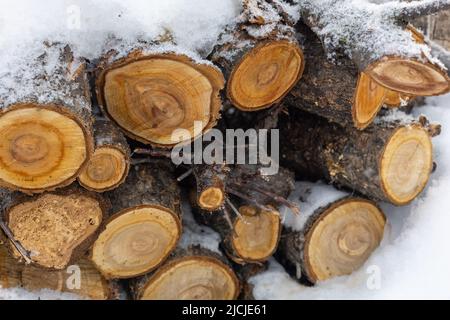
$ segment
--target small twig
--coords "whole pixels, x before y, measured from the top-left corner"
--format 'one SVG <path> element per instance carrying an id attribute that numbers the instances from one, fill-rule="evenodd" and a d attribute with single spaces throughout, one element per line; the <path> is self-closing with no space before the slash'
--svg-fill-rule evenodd
<path id="1" fill-rule="evenodd" d="M 234 236 L 237 237 L 239 237 L 238 236 L 234 227 L 232 223 L 230 214 L 227 208 L 225 206 L 223 209 L 223 213 L 226 220 L 229 225 L 231 230 L 232 230 Z"/>
<path id="2" fill-rule="evenodd" d="M 30 257 L 30 252 L 25 249 L 20 243 L 21 242 L 16 241 L 11 231 L 7 225 L 2 221 L 0 219 L 0 227 L 19 253 L 23 258 L 25 260 L 26 264 L 30 264 L 33 262 Z"/>
<path id="3" fill-rule="evenodd" d="M 179 177 L 177 179 L 178 182 L 181 182 L 191 175 L 193 174 L 193 169 L 189 169 L 189 170 Z"/>
<path id="4" fill-rule="evenodd" d="M 226 198 L 226 202 L 230 207 L 235 214 L 241 219 L 244 220 L 243 217 L 239 211 L 236 207 L 230 200 L 229 198 Z"/>
<path id="5" fill-rule="evenodd" d="M 273 209 L 258 203 L 256 200 L 252 199 L 244 194 L 238 191 L 231 188 L 227 187 L 226 191 L 231 194 L 237 197 L 247 201 L 258 207 L 258 208 L 262 210 L 271 212 Z"/>

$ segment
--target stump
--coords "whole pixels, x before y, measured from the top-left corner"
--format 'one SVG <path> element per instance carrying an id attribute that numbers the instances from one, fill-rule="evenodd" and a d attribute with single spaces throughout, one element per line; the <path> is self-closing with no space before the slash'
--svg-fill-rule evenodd
<path id="1" fill-rule="evenodd" d="M 34 55 L 30 61 L 19 61 L 23 64 L 17 73 L 4 74 L 0 80 L 0 168 L 0 184 L 6 188 L 31 194 L 44 192 L 67 186 L 75 180 L 85 166 L 91 155 L 93 147 L 91 123 L 91 107 L 89 85 L 87 80 L 85 62 L 75 57 L 69 46 L 58 43 L 51 44 L 45 43 L 41 49 L 31 52 L 30 55 Z"/>
<path id="2" fill-rule="evenodd" d="M 133 166 L 125 183 L 115 190 L 108 194 L 112 204 L 114 214 L 109 220 L 93 246 L 92 253 L 92 260 L 101 273 L 108 279 L 124 279 L 136 277 L 147 273 L 159 267 L 175 248 L 181 235 L 180 191 L 173 176 L 172 169 L 168 164 L 156 160 L 148 163 Z"/>

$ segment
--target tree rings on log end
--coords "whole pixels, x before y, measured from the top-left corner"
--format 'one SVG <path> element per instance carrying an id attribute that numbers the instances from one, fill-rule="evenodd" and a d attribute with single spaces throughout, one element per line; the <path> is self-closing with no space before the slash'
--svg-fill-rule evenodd
<path id="1" fill-rule="evenodd" d="M 87 189 L 92 191 L 101 192 L 110 191 L 122 183 L 126 178 L 129 171 L 129 159 L 127 159 L 127 155 L 117 148 L 104 146 L 97 149 L 78 179 L 81 185 Z"/>
<path id="2" fill-rule="evenodd" d="M 369 76 L 364 73 L 361 73 L 358 80 L 352 111 L 353 119 L 356 128 L 360 129 L 364 129 L 371 124 L 381 109 L 382 108 L 386 93 L 386 89 L 377 83 Z"/>
<path id="3" fill-rule="evenodd" d="M 331 278 L 350 274 L 361 267 L 365 263 L 372 253 L 379 245 L 383 239 L 386 220 L 385 216 L 375 204 L 369 201 L 361 199 L 345 199 L 334 204 L 323 213 L 314 223 L 307 233 L 306 238 L 304 254 L 305 269 L 304 271 L 311 282 L 323 281 Z"/>
<path id="4" fill-rule="evenodd" d="M 235 274 L 231 268 L 219 260 L 208 256 L 190 256 L 183 258 L 173 260 L 159 269 L 156 273 L 149 278 L 147 283 L 138 296 L 138 300 L 236 300 L 239 294 L 239 282 Z"/>
<path id="5" fill-rule="evenodd" d="M 212 212 L 212 211 L 216 211 L 221 208 L 224 204 L 225 198 L 224 190 L 222 188 L 216 187 L 211 187 L 206 189 L 199 195 L 198 202 L 199 206 L 203 209 Z"/>
<path id="6" fill-rule="evenodd" d="M 397 57 L 386 57 L 370 65 L 366 73 L 381 85 L 391 90 L 414 96 L 433 96 L 443 94 L 450 90 L 450 80 L 445 72 L 430 63 L 424 63 L 419 61 Z"/>
<path id="7" fill-rule="evenodd" d="M 159 266 L 170 254 L 175 249 L 181 234 L 181 227 L 179 219 L 176 214 L 165 208 L 157 206 L 150 206 L 148 205 L 129 209 L 112 217 L 94 244 L 92 251 L 92 259 L 94 263 L 103 275 L 109 279 L 124 279 L 136 277 L 150 272 Z"/>
<path id="8" fill-rule="evenodd" d="M 186 56 L 171 54 L 162 55 L 144 56 L 117 62 L 100 75 L 97 84 L 101 102 L 106 112 L 124 131 L 130 137 L 144 143 L 162 147 L 172 147 L 181 142 L 187 142 L 197 137 L 215 125 L 219 116 L 221 105 L 219 93 L 224 86 L 224 78 L 220 71 L 211 65 L 196 63 Z M 190 134 L 190 138 L 185 135 L 172 136 L 177 129 L 186 129 Z M 194 122 L 202 123 L 201 132 L 195 132 Z"/>
<path id="9" fill-rule="evenodd" d="M 11 207 L 6 212 L 8 226 L 15 238 L 26 250 L 30 252 L 33 263 L 44 268 L 60 270 L 64 269 L 79 255 L 86 253 L 86 247 L 92 242 L 103 220 L 105 208 L 100 199 L 83 193 L 68 191 L 67 194 L 46 194 Z M 19 252 L 14 251 L 16 258 L 20 258 Z M 79 247 L 85 252 L 78 252 Z"/>
<path id="10" fill-rule="evenodd" d="M 227 88 L 227 94 L 232 103 L 238 108 L 244 111 L 256 111 L 270 107 L 281 100 L 295 85 L 300 79 L 303 73 L 305 64 L 303 53 L 297 44 L 284 40 L 278 41 L 269 41 L 259 45 L 246 54 L 232 72 Z"/>
<path id="11" fill-rule="evenodd" d="M 92 136 L 76 117 L 71 115 L 67 112 L 63 112 L 56 106 L 44 106 L 33 104 L 24 104 L 15 106 L 0 115 L 0 133 L 3 143 L 0 144 L 0 182 L 6 187 L 13 190 L 17 190 L 27 193 L 38 193 L 66 186 L 74 181 L 86 164 L 92 153 L 93 145 Z"/>
<path id="12" fill-rule="evenodd" d="M 381 159 L 380 168 L 380 175 L 383 191 L 391 202 L 397 205 L 406 205 L 415 199 L 423 190 L 428 182 L 433 166 L 433 146 L 429 135 L 426 130 L 418 126 L 413 126 L 407 127 L 402 127 L 395 132 L 386 145 Z"/>
<path id="13" fill-rule="evenodd" d="M 234 226 L 234 235 L 232 239 L 232 247 L 239 258 L 247 262 L 262 262 L 266 261 L 273 255 L 277 248 L 279 242 L 281 231 L 280 213 L 276 211 L 264 211 L 251 206 L 244 206 L 238 209 L 242 216 L 236 219 Z"/>

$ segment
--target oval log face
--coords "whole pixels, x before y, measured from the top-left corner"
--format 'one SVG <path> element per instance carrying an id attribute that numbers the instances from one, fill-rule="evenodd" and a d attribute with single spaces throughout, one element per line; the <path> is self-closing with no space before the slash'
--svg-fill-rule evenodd
<path id="1" fill-rule="evenodd" d="M 387 90 L 376 82 L 369 76 L 364 73 L 361 73 L 358 80 L 352 111 L 353 119 L 355 126 L 359 129 L 363 129 L 370 125 L 382 107 L 384 102 Z"/>
<path id="2" fill-rule="evenodd" d="M 239 286 L 237 278 L 232 269 L 216 259 L 208 257 L 196 256 L 184 258 L 173 261 L 164 266 L 159 270 L 149 279 L 147 284 L 140 297 L 143 300 L 231 300 L 236 299 L 239 292 Z"/>
<path id="3" fill-rule="evenodd" d="M 381 159 L 380 171 L 381 184 L 386 195 L 395 205 L 406 205 L 416 198 L 423 190 L 428 182 L 433 166 L 433 148 L 430 136 L 423 128 L 416 126 L 399 128 L 393 135 L 387 143 Z"/>
<path id="4" fill-rule="evenodd" d="M 39 192 L 43 190 L 50 189 L 70 183 L 78 174 L 88 159 L 92 142 L 86 139 L 87 134 L 77 121 L 70 117 L 52 110 L 30 104 L 19 106 L 3 114 L 0 118 L 0 134 L 3 142 L 0 146 L 0 181 L 13 188 L 28 192 Z"/>
<path id="5" fill-rule="evenodd" d="M 111 147 L 103 147 L 97 149 L 79 178 L 80 184 L 87 188 L 99 192 L 109 191 L 112 188 L 117 186 L 125 179 L 128 172 L 128 163 L 125 154 L 118 149 Z"/>
<path id="6" fill-rule="evenodd" d="M 177 217 L 166 209 L 157 207 L 147 206 L 143 206 L 134 209 L 130 209 L 113 217 L 94 244 L 92 251 L 92 260 L 105 277 L 112 279 L 122 279 L 135 277 L 151 271 L 161 264 L 175 248 L 181 233 L 181 228 Z"/>
<path id="7" fill-rule="evenodd" d="M 236 107 L 245 111 L 255 111 L 267 108 L 282 99 L 297 82 L 300 79 L 304 69 L 304 60 L 302 51 L 297 44 L 287 41 L 271 41 L 256 47 L 244 56 L 239 64 L 233 71 L 230 78 L 227 90 L 229 98 Z"/>
<path id="8" fill-rule="evenodd" d="M 351 199 L 347 199 L 336 203 L 326 210 L 313 225 L 306 235 L 306 239 L 304 256 L 305 260 L 306 273 L 308 277 L 312 282 L 323 281 L 335 277 L 350 274 L 361 267 L 367 260 L 372 253 L 379 245 L 383 238 L 386 221 L 383 213 L 372 203 L 365 200 Z"/>
<path id="9" fill-rule="evenodd" d="M 208 128 L 216 122 L 220 108 L 220 100 L 217 93 L 223 88 L 223 77 L 217 69 L 211 66 L 203 66 L 190 61 L 187 57 L 167 55 L 144 58 L 140 60 L 111 69 L 106 73 L 103 94 L 107 112 L 126 133 L 133 138 L 148 144 L 170 147 L 178 143 L 188 141 L 202 134 Z M 177 129 L 183 129 L 190 133 L 190 138 L 182 134 L 173 135 Z M 196 131 L 194 125 L 195 121 L 200 124 Z"/>

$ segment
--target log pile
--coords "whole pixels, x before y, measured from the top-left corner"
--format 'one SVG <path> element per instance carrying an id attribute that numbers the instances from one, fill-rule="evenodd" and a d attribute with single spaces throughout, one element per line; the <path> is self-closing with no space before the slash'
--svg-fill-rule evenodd
<path id="1" fill-rule="evenodd" d="M 401 207 L 414 201 L 425 188 L 434 169 L 432 138 L 440 133 L 440 126 L 422 117 L 416 120 L 393 119 L 379 114 L 382 108 L 400 108 L 420 97 L 449 93 L 450 81 L 443 63 L 431 55 L 448 56 L 431 44 L 407 22 L 416 17 L 449 8 L 450 1 L 398 2 L 371 4 L 339 0 L 300 0 L 295 4 L 280 0 L 244 0 L 241 15 L 222 32 L 212 52 L 204 57 L 179 47 L 169 33 L 157 39 L 143 39 L 130 46 L 113 37 L 101 57 L 92 62 L 76 56 L 68 44 L 44 43 L 41 50 L 21 68 L 24 73 L 0 77 L 0 261 L 0 286 L 4 288 L 21 287 L 30 290 L 51 289 L 93 299 L 113 299 L 119 297 L 119 279 L 131 299 L 253 299 L 250 277 L 264 271 L 274 256 L 294 278 L 310 285 L 335 277 L 350 274 L 363 266 L 382 241 L 387 220 L 378 204 L 384 201 Z M 198 162 L 196 152 L 182 155 L 186 162 L 177 168 L 170 158 L 175 146 L 203 145 L 197 142 L 215 127 L 223 131 L 231 127 L 252 128 L 260 130 L 279 129 L 280 169 L 273 174 L 265 173 L 261 150 L 256 149 L 258 163 L 237 164 L 218 160 L 213 163 Z M 214 251 L 206 243 L 183 245 L 185 207 L 190 208 L 198 224 L 212 228 L 222 240 Z M 80 279 L 68 277 L 69 268 L 80 271 Z M 219 151 L 229 154 L 230 148 L 222 144 Z M 277 140 L 267 148 L 277 150 Z M 243 150 L 254 150 L 249 142 Z M 70 280 L 81 286 L 68 286 Z M 227 114 L 221 121 L 221 111 Z"/>

